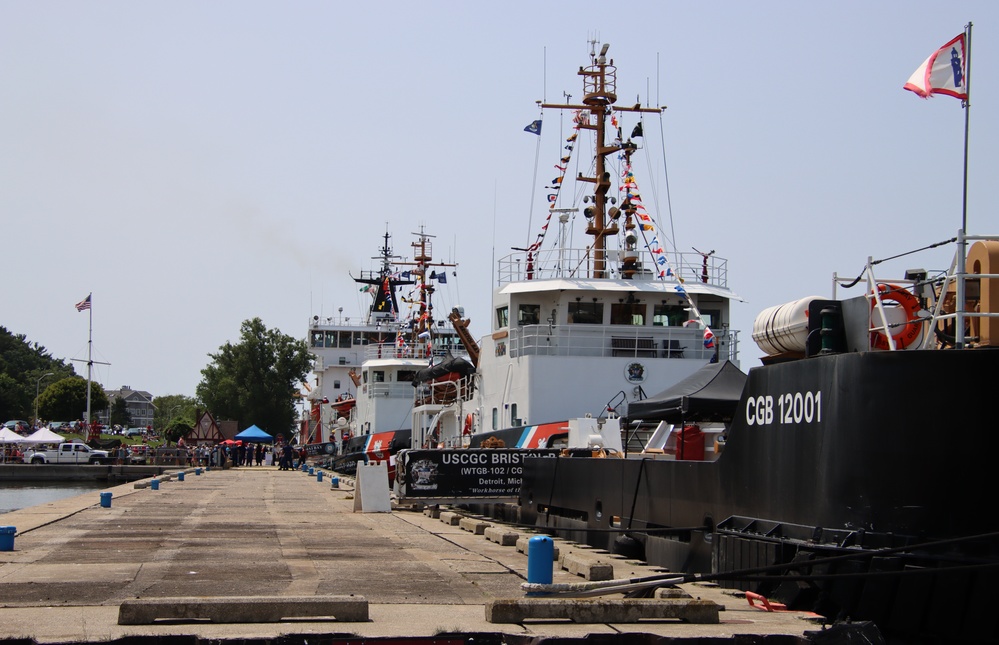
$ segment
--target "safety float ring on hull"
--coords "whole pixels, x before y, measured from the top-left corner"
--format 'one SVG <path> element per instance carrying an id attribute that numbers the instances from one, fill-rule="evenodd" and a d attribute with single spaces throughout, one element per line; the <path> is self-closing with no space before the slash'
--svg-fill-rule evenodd
<path id="1" fill-rule="evenodd" d="M 922 333 L 922 326 L 919 315 L 920 305 L 918 298 L 911 292 L 897 285 L 884 283 L 879 283 L 877 287 L 879 295 L 882 302 L 888 301 L 896 303 L 903 311 L 905 315 L 905 322 L 900 324 L 900 331 L 891 335 L 896 349 L 904 349 L 919 339 Z M 878 330 L 871 333 L 871 345 L 872 349 L 886 350 L 891 349 L 885 331 Z M 872 315 L 876 306 L 876 300 L 871 296 L 871 309 Z"/>
<path id="2" fill-rule="evenodd" d="M 473 414 L 469 413 L 465 418 L 463 430 L 463 435 L 471 435 L 472 431 L 473 423 Z"/>

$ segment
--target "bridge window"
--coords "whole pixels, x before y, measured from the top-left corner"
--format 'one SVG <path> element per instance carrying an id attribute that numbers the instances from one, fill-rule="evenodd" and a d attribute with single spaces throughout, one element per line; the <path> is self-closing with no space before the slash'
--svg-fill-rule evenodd
<path id="1" fill-rule="evenodd" d="M 574 324 L 603 324 L 603 302 L 585 302 L 577 301 L 568 303 L 568 322 Z"/>
<path id="2" fill-rule="evenodd" d="M 645 321 L 645 305 L 641 303 L 612 303 L 611 308 L 611 325 L 644 325 Z"/>
<path id="3" fill-rule="evenodd" d="M 680 326 L 688 319 L 688 313 L 681 305 L 654 305 L 652 326 Z"/>
<path id="4" fill-rule="evenodd" d="M 497 328 L 504 328 L 509 326 L 509 308 L 505 306 L 500 308 L 496 309 L 496 318 Z"/>
<path id="5" fill-rule="evenodd" d="M 519 306 L 518 315 L 518 324 L 523 325 L 535 325 L 540 323 L 540 305 L 534 304 L 523 304 Z"/>

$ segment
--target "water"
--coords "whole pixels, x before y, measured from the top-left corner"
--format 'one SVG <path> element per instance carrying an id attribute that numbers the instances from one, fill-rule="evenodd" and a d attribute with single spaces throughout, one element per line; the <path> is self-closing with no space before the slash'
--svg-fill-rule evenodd
<path id="1" fill-rule="evenodd" d="M 0 485 L 0 515 L 16 510 L 63 499 L 108 488 L 108 484 L 103 482 L 3 482 Z"/>

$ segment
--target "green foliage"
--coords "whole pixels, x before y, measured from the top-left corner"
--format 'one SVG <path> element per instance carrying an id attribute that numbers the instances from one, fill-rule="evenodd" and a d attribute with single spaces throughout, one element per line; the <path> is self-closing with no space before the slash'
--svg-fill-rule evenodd
<path id="1" fill-rule="evenodd" d="M 167 428 L 177 423 L 193 426 L 196 420 L 196 414 L 198 403 L 196 399 L 182 395 L 166 395 L 153 398 L 154 414 L 153 428 Z"/>
<path id="2" fill-rule="evenodd" d="M 73 367 L 62 360 L 54 359 L 46 349 L 37 343 L 30 343 L 23 334 L 15 334 L 0 325 L 0 422 L 10 419 L 30 419 L 34 413 L 34 400 L 37 388 L 45 386 L 61 379 L 75 375 Z M 46 374 L 51 372 L 52 376 L 41 378 Z"/>
<path id="3" fill-rule="evenodd" d="M 75 376 L 59 380 L 51 384 L 40 394 L 38 402 L 39 414 L 42 418 L 62 420 L 74 420 L 83 419 L 86 413 L 87 381 L 80 377 Z M 97 411 L 107 409 L 110 403 L 102 387 L 97 382 L 91 382 L 91 414 L 95 415 Z"/>
<path id="4" fill-rule="evenodd" d="M 164 434 L 167 441 L 176 443 L 181 438 L 193 431 L 193 427 L 182 422 L 170 425 L 166 430 Z"/>
<path id="5" fill-rule="evenodd" d="M 126 400 L 120 397 L 115 399 L 111 406 L 109 425 L 118 425 L 125 428 L 132 426 L 132 420 L 128 408 Z"/>
<path id="6" fill-rule="evenodd" d="M 271 434 L 287 433 L 295 418 L 294 395 L 300 382 L 305 379 L 313 360 L 304 341 L 282 334 L 276 329 L 268 330 L 259 318 L 242 322 L 239 344 L 224 344 L 216 354 L 209 354 L 214 361 L 202 370 L 203 379 L 197 388 L 197 396 L 218 419 L 235 419 L 241 428 L 254 423 Z"/>

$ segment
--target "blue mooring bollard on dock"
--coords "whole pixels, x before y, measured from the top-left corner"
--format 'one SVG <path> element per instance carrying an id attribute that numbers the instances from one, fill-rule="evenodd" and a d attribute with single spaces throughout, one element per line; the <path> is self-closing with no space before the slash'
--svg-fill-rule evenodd
<path id="1" fill-rule="evenodd" d="M 200 476 L 202 474 L 202 470 L 199 466 L 199 468 L 195 468 L 195 474 L 196 476 Z"/>
<path id="2" fill-rule="evenodd" d="M 528 540 L 528 567 L 527 582 L 538 584 L 551 584 L 553 579 L 554 542 L 549 536 L 534 536 Z"/>
<path id="3" fill-rule="evenodd" d="M 317 482 L 321 483 L 323 480 L 323 471 L 321 470 L 317 470 L 316 473 L 316 478 Z"/>
<path id="4" fill-rule="evenodd" d="M 159 490 L 159 486 L 160 482 L 157 478 L 153 478 L 150 483 L 150 488 L 153 490 Z"/>
<path id="5" fill-rule="evenodd" d="M 185 479 L 185 473 L 186 472 L 182 471 L 177 473 L 177 477 L 178 481 L 183 482 Z"/>
<path id="6" fill-rule="evenodd" d="M 339 478 L 336 476 L 332 476 L 330 480 L 331 485 L 331 489 L 335 489 L 339 487 Z"/>
<path id="7" fill-rule="evenodd" d="M 315 473 L 315 471 L 314 467 L 309 467 L 308 470 L 308 474 L 310 475 L 314 475 Z"/>
<path id="8" fill-rule="evenodd" d="M 112 492 L 100 492 L 100 506 L 104 508 L 110 508 L 112 500 Z"/>
<path id="9" fill-rule="evenodd" d="M 12 526 L 0 526 L 0 551 L 13 551 L 14 547 L 14 540 L 16 532 L 16 527 Z"/>

